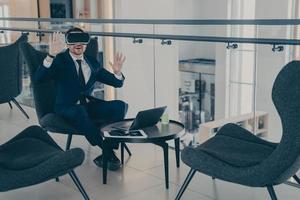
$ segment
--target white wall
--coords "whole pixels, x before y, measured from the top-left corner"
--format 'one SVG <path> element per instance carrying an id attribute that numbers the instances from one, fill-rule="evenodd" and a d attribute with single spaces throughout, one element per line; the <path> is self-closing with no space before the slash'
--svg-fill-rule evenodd
<path id="1" fill-rule="evenodd" d="M 227 88 L 226 76 L 228 73 L 228 69 L 226 69 L 226 44 L 221 43 L 195 42 L 179 41 L 179 59 L 201 58 L 216 59 L 215 82 L 215 119 L 224 118 L 226 111 L 227 93 L 228 93 Z M 184 1 L 180 0 L 176 0 L 176 17 L 179 19 L 227 19 L 227 1 L 211 0 L 186 0 Z M 204 36 L 226 36 L 226 26 L 180 26 L 183 28 L 176 28 L 177 34 L 195 35 Z"/>
<path id="2" fill-rule="evenodd" d="M 215 119 L 224 118 L 225 114 L 227 94 L 227 85 L 226 74 L 228 74 L 226 67 L 226 48 L 225 44 L 221 43 L 195 42 L 179 41 L 179 59 L 201 58 L 216 59 L 215 82 Z M 176 0 L 176 17 L 179 19 L 227 19 L 227 1 L 211 0 L 186 0 L 184 1 L 180 0 Z M 204 36 L 226 36 L 226 26 L 180 26 L 183 28 L 177 29 L 177 34 L 195 35 Z"/>
<path id="3" fill-rule="evenodd" d="M 175 0 L 175 10 L 177 19 L 222 19 L 226 18 L 227 1 L 213 0 L 183 0 Z M 215 59 L 216 43 L 200 42 L 191 42 L 183 41 L 179 43 L 179 59 L 203 58 Z M 204 36 L 222 36 L 224 27 L 218 26 L 190 26 L 176 26 L 176 30 L 177 34 L 195 35 Z"/>
<path id="4" fill-rule="evenodd" d="M 173 42 L 171 46 L 162 46 L 159 40 L 144 40 L 142 44 L 133 44 L 131 39 L 118 38 L 116 41 L 116 50 L 124 52 L 127 58 L 123 70 L 126 77 L 125 84 L 122 89 L 118 89 L 117 94 L 117 99 L 122 99 L 129 103 L 129 108 L 128 117 L 134 117 L 138 111 L 141 110 L 164 105 L 168 106 L 171 117 L 177 119 L 178 99 L 178 50 L 177 43 Z M 128 19 L 132 18 L 137 19 L 160 19 L 162 18 L 171 19 L 175 18 L 174 13 L 174 4 L 172 0 L 161 1 L 157 0 L 152 1 L 130 0 L 124 0 L 120 1 L 115 1 L 115 18 L 121 18 Z M 128 32 L 153 33 L 154 29 L 152 25 L 117 25 L 115 27 L 116 31 Z M 155 30 L 165 32 L 173 32 L 172 27 L 166 29 L 158 26 Z"/>

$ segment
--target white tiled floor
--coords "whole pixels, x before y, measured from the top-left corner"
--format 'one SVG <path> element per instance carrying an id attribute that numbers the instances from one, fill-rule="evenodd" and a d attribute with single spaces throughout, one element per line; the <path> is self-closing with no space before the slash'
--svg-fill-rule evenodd
<path id="1" fill-rule="evenodd" d="M 189 170 L 189 168 L 182 163 L 179 169 L 175 167 L 175 154 L 173 150 L 169 151 L 170 158 L 169 162 L 170 168 L 170 190 L 165 190 L 164 180 L 162 148 L 149 144 L 128 144 L 133 154 L 130 158 L 126 155 L 126 164 L 120 171 L 108 173 L 108 185 L 102 185 L 102 170 L 94 165 L 92 160 L 100 154 L 100 150 L 92 147 L 87 143 L 84 137 L 75 136 L 72 145 L 74 147 L 80 147 L 84 149 L 86 153 L 86 158 L 84 164 L 75 170 L 83 185 L 92 199 L 111 200 L 150 200 L 155 199 L 159 200 L 170 199 L 174 199 Z M 218 180 L 213 180 L 209 177 L 203 174 L 197 173 L 191 183 L 187 191 L 184 193 L 183 200 L 265 200 L 269 199 L 266 189 L 260 188 L 252 188 L 225 182 Z M 36 200 L 41 199 L 45 200 L 56 199 L 73 200 L 82 199 L 82 197 L 71 180 L 69 176 L 63 176 L 58 184 L 53 180 L 38 185 L 3 193 L 0 193 L 0 200 Z M 12 111 L 7 104 L 0 104 L 0 143 L 4 143 L 25 128 L 33 124 L 37 124 L 37 120 L 33 109 L 24 107 L 30 116 L 31 120 L 27 120 L 15 106 Z M 297 188 L 283 184 L 275 187 L 279 199 L 286 200 L 295 200 L 300 199 L 300 188 Z M 66 136 L 57 134 L 50 134 L 59 144 L 64 146 L 66 141 Z"/>

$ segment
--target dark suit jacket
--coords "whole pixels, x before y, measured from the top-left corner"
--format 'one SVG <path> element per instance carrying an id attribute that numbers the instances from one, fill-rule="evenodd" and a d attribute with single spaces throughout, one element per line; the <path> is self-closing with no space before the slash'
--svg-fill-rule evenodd
<path id="1" fill-rule="evenodd" d="M 123 76 L 123 80 L 117 79 L 114 75 L 105 69 L 101 67 L 99 63 L 94 58 L 90 57 L 84 56 L 84 58 L 89 65 L 91 70 L 91 75 L 85 87 L 86 88 L 81 88 L 80 85 L 77 71 L 73 60 L 68 51 L 67 49 L 66 51 L 57 55 L 54 60 L 50 68 L 46 68 L 42 63 L 37 70 L 35 74 L 35 81 L 41 82 L 42 81 L 48 81 L 52 79 L 55 81 L 57 91 L 56 94 L 55 109 L 62 109 L 69 106 L 75 105 L 79 100 L 82 94 L 89 96 L 93 89 L 94 83 L 97 81 L 115 87 L 122 87 L 124 78 Z"/>

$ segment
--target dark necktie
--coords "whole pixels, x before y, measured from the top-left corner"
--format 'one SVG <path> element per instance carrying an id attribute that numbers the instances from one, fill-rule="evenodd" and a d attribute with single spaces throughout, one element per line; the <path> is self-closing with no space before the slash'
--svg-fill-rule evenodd
<path id="1" fill-rule="evenodd" d="M 82 92 L 79 100 L 80 102 L 80 104 L 83 104 L 87 103 L 84 93 L 83 94 L 85 87 L 85 80 L 82 69 L 82 63 L 81 65 L 82 60 L 78 60 L 80 59 L 76 60 L 76 63 L 77 61 L 79 67 L 78 72 L 78 76 L 81 89 Z"/>

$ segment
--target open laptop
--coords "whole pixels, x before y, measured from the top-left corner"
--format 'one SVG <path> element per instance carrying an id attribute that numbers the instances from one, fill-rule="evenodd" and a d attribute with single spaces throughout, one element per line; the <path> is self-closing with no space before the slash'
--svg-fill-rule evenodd
<path id="1" fill-rule="evenodd" d="M 115 126 L 111 128 L 114 128 L 120 130 L 127 131 L 132 130 L 136 130 L 155 125 L 160 119 L 160 118 L 165 111 L 165 109 L 168 107 L 166 106 L 162 106 L 164 107 L 160 107 L 146 110 L 138 112 L 135 119 L 134 120 L 131 125 L 119 127 Z"/>

